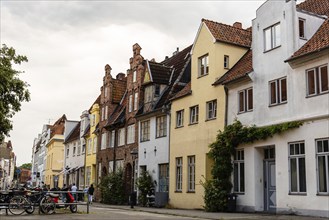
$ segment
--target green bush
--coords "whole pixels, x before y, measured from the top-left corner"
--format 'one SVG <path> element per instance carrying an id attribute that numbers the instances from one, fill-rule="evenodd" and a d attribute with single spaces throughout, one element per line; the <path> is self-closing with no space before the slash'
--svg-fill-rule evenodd
<path id="1" fill-rule="evenodd" d="M 140 176 L 137 180 L 137 184 L 139 191 L 138 201 L 139 205 L 144 206 L 148 205 L 147 204 L 147 195 L 154 187 L 152 176 L 147 172 L 149 171 L 143 171 Z"/>
<path id="2" fill-rule="evenodd" d="M 126 202 L 125 197 L 124 183 L 123 172 L 121 168 L 119 171 L 110 173 L 110 174 L 102 178 L 100 184 L 99 183 L 99 188 L 101 192 L 102 203 L 117 205 L 123 204 Z"/>

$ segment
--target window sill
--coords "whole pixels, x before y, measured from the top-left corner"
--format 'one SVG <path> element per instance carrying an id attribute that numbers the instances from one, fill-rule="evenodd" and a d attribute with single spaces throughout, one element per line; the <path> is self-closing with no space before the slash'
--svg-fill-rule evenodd
<path id="1" fill-rule="evenodd" d="M 214 117 L 216 118 L 210 118 L 205 120 L 205 122 L 210 121 L 216 120 L 218 118 Z"/>
<path id="2" fill-rule="evenodd" d="M 329 91 L 327 91 L 317 94 L 307 95 L 306 98 L 310 98 L 318 96 L 324 95 L 329 93 Z"/>
<path id="3" fill-rule="evenodd" d="M 284 102 L 283 102 L 275 104 L 271 104 L 267 107 L 273 107 L 283 105 L 289 103 L 286 101 Z"/>
<path id="4" fill-rule="evenodd" d="M 262 53 L 267 53 L 276 49 L 282 46 L 280 45 L 278 46 L 277 46 L 268 50 L 267 50 Z"/>
<path id="5" fill-rule="evenodd" d="M 233 192 L 233 194 L 241 195 L 245 195 L 245 192 Z"/>
<path id="6" fill-rule="evenodd" d="M 303 37 L 299 37 L 300 40 L 304 40 L 307 41 L 307 38 Z"/>
<path id="7" fill-rule="evenodd" d="M 147 140 L 142 140 L 139 142 L 143 143 L 141 142 L 146 142 L 151 141 L 149 139 Z"/>
<path id="8" fill-rule="evenodd" d="M 289 192 L 288 195 L 295 196 L 307 196 L 307 193 L 299 193 L 295 192 L 297 193 L 291 192 Z"/>
<path id="9" fill-rule="evenodd" d="M 208 73 L 207 73 L 203 75 L 198 75 L 197 79 L 204 77 L 210 74 Z"/>
<path id="10" fill-rule="evenodd" d="M 182 191 L 175 190 L 174 192 L 177 193 L 182 193 Z"/>
<path id="11" fill-rule="evenodd" d="M 188 124 L 188 126 L 197 125 L 198 123 L 199 122 L 196 122 Z"/>
<path id="12" fill-rule="evenodd" d="M 168 136 L 166 135 L 162 136 L 156 137 L 154 138 L 157 139 L 163 138 Z"/>
<path id="13" fill-rule="evenodd" d="M 188 191 L 185 193 L 195 193 L 195 191 Z"/>
<path id="14" fill-rule="evenodd" d="M 327 193 L 317 193 L 316 196 L 329 196 L 329 192 Z"/>
<path id="15" fill-rule="evenodd" d="M 181 126 L 176 126 L 175 129 L 178 129 L 184 127 L 183 125 Z"/>
<path id="16" fill-rule="evenodd" d="M 242 111 L 244 112 L 238 112 L 238 115 L 246 113 L 253 112 L 253 108 L 252 110 Z"/>

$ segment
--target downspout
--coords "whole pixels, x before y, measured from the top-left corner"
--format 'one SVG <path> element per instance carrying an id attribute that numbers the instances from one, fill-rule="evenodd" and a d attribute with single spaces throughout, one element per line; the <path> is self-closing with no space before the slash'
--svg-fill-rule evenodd
<path id="1" fill-rule="evenodd" d="M 227 125 L 228 117 L 228 89 L 224 84 L 225 98 L 225 112 L 224 127 L 228 126 Z"/>

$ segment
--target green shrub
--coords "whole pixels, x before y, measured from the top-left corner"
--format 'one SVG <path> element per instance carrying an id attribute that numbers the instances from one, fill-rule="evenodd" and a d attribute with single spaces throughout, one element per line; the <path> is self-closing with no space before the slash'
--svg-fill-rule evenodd
<path id="1" fill-rule="evenodd" d="M 110 173 L 110 174 L 102 178 L 100 183 L 99 186 L 101 193 L 102 202 L 108 204 L 118 205 L 123 204 L 126 202 L 125 197 L 124 183 L 123 172 L 121 168 L 119 171 Z"/>
<path id="2" fill-rule="evenodd" d="M 147 172 L 149 171 L 143 171 L 140 176 L 137 180 L 137 184 L 139 192 L 138 201 L 139 205 L 144 206 L 146 206 L 147 202 L 147 195 L 154 187 L 152 176 Z"/>

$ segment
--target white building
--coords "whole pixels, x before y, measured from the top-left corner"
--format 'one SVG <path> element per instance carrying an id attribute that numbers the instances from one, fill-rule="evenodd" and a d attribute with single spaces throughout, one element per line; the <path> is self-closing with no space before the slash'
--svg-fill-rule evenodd
<path id="1" fill-rule="evenodd" d="M 0 144 L 0 190 L 4 190 L 9 188 L 13 186 L 14 184 L 13 179 L 14 181 L 14 176 L 16 161 L 16 157 L 12 149 L 12 146 L 11 141 L 7 141 L 9 142 L 4 142 Z"/>
<path id="2" fill-rule="evenodd" d="M 296 1 L 280 1 L 268 0 L 256 11 L 256 17 L 252 23 L 253 40 L 252 45 L 252 51 L 248 51 L 244 57 L 215 84 L 222 83 L 228 91 L 227 123 L 231 124 L 236 118 L 246 125 L 254 124 L 258 126 L 263 126 L 292 121 L 304 121 L 303 126 L 265 140 L 239 146 L 234 159 L 233 191 L 238 194 L 237 204 L 240 211 L 262 211 L 320 216 L 329 217 L 329 125 L 329 90 L 328 86 L 329 44 L 329 23 L 327 17 L 320 14 L 329 15 L 329 7 L 326 1 L 308 0 L 296 6 Z"/>

